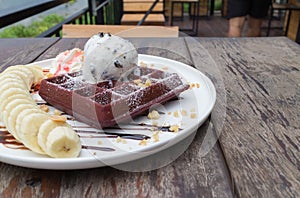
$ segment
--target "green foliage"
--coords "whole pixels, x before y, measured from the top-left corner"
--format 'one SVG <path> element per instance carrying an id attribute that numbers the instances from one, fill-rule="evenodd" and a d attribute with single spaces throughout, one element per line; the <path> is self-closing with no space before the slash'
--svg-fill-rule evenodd
<path id="1" fill-rule="evenodd" d="M 54 14 L 52 14 L 47 16 L 40 21 L 34 21 L 31 25 L 27 26 L 21 25 L 17 25 L 4 29 L 4 31 L 0 33 L 0 38 L 7 38 L 26 37 L 34 37 L 38 35 L 47 30 L 58 23 L 64 20 L 64 17 Z"/>
<path id="2" fill-rule="evenodd" d="M 184 3 L 183 6 L 184 13 L 188 13 L 189 11 L 189 3 Z"/>
<path id="3" fill-rule="evenodd" d="M 222 10 L 222 0 L 215 0 L 215 6 L 214 10 Z"/>
<path id="4" fill-rule="evenodd" d="M 69 4 L 71 5 L 77 1 L 78 0 L 69 0 L 68 3 Z"/>

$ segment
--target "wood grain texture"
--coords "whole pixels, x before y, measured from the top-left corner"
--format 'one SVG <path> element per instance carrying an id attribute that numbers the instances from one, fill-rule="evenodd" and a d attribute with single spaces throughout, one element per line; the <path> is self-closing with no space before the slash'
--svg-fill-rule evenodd
<path id="1" fill-rule="evenodd" d="M 149 14 L 143 23 L 143 25 L 161 26 L 164 26 L 165 24 L 165 18 L 163 14 Z M 136 25 L 140 22 L 139 21 L 143 19 L 144 15 L 145 14 L 123 14 L 121 20 L 121 25 Z"/>
<path id="2" fill-rule="evenodd" d="M 82 25 L 64 24 L 62 30 L 64 39 L 65 38 L 89 38 L 94 35 L 99 33 L 100 32 L 108 32 L 114 35 L 127 38 L 131 37 L 135 38 L 140 37 L 146 38 L 144 37 L 156 37 L 160 38 L 167 37 L 178 37 L 178 26 L 167 27 L 165 26 L 147 26 L 125 25 Z"/>
<path id="3" fill-rule="evenodd" d="M 7 67 L 13 65 L 21 64 L 25 64 L 29 63 L 33 61 L 48 48 L 56 42 L 58 41 L 58 38 L 44 38 L 46 39 L 40 38 L 18 38 L 16 39 L 1 39 L 0 50 L 0 68 L 1 68 L 0 72 Z"/>
<path id="4" fill-rule="evenodd" d="M 222 75 L 222 79 L 215 79 L 224 83 L 226 95 L 226 117 L 222 127 L 216 127 L 217 133 L 222 133 L 219 140 L 234 183 L 234 190 L 237 196 L 242 197 L 300 197 L 300 138 L 299 134 L 300 130 L 299 120 L 300 98 L 300 46 L 286 38 L 276 38 L 204 39 L 199 39 L 197 44 L 186 40 L 197 68 L 204 69 L 208 72 L 216 72 L 212 69 L 207 69 L 212 65 L 205 66 L 199 61 L 203 60 L 208 61 L 212 59 Z M 216 118 L 212 119 L 214 124 L 220 121 L 215 113 Z M 201 48 L 208 52 L 209 57 L 203 57 L 207 55 Z"/>
<path id="5" fill-rule="evenodd" d="M 129 38 L 130 41 L 134 44 L 137 49 L 139 54 L 145 54 L 162 57 L 164 58 L 168 58 L 185 63 L 186 64 L 193 66 L 193 62 L 192 61 L 187 47 L 185 43 L 184 38 L 137 38 L 133 39 Z"/>
<path id="6" fill-rule="evenodd" d="M 107 167 L 83 170 L 58 171 L 40 170 L 17 167 L 0 162 L 0 197 L 73 197 L 183 197 L 233 197 L 232 192 L 231 180 L 218 143 L 214 145 L 205 156 L 201 151 L 202 142 L 207 135 L 214 132 L 209 121 L 206 121 L 198 130 L 195 136 L 191 136 L 178 144 L 156 155 L 136 161 L 130 164 L 125 164 L 114 167 Z M 157 40 L 133 39 L 131 40 L 138 49 L 139 53 L 143 52 L 147 54 L 157 55 L 192 64 L 184 39 Z M 42 54 L 34 59 L 41 60 L 55 57 L 60 52 L 77 47 L 82 49 L 87 39 L 61 39 Z M 138 169 L 141 167 L 151 168 L 153 163 L 166 165 L 155 170 L 136 172 L 118 170 L 125 167 L 133 167 Z M 171 163 L 165 164 L 171 158 Z M 181 154 L 179 158 L 174 154 Z M 189 147 L 186 150 L 181 148 Z"/>
<path id="7" fill-rule="evenodd" d="M 88 39 L 89 38 L 84 38 L 80 39 L 76 38 L 69 38 L 67 39 L 60 39 L 59 42 L 55 43 L 52 47 L 47 50 L 42 54 L 38 57 L 36 61 L 39 61 L 47 59 L 54 58 L 60 53 L 64 51 L 69 50 L 75 48 L 79 48 L 83 50 L 84 46 L 84 45 Z"/>

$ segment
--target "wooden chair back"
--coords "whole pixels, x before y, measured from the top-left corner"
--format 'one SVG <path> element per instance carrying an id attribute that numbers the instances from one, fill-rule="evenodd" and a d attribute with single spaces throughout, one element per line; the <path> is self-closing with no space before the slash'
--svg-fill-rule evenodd
<path id="1" fill-rule="evenodd" d="M 78 25 L 64 24 L 62 30 L 62 36 L 65 38 L 86 38 L 96 34 L 100 32 L 107 32 L 118 36 L 125 37 L 178 37 L 179 33 L 179 29 L 178 26 L 167 27 L 163 26 L 151 26 L 117 25 Z"/>

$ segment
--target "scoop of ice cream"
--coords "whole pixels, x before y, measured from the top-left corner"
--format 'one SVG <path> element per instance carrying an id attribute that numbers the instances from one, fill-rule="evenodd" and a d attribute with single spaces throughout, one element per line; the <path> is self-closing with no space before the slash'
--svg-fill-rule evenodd
<path id="1" fill-rule="evenodd" d="M 83 78 L 86 81 L 92 83 L 96 83 L 100 81 L 108 79 L 110 80 L 112 79 L 117 80 L 125 75 L 130 70 L 137 65 L 138 61 L 138 54 L 134 46 L 129 41 L 114 35 L 108 34 L 100 33 L 93 36 L 89 39 L 85 45 L 84 50 Z"/>
<path id="2" fill-rule="evenodd" d="M 67 50 L 63 52 L 62 52 L 56 56 L 56 57 L 53 61 L 51 66 L 49 70 L 49 73 L 55 76 L 58 75 L 67 73 L 72 72 L 78 71 L 82 68 L 83 62 L 83 56 L 84 54 L 82 50 L 78 48 L 75 48 L 71 50 Z"/>

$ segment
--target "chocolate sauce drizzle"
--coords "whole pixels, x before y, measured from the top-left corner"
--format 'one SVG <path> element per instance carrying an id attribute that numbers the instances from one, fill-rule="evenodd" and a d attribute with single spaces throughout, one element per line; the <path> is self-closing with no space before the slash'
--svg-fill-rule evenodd
<path id="1" fill-rule="evenodd" d="M 80 135 L 81 138 L 115 138 L 120 137 L 124 139 L 141 140 L 148 139 L 152 138 L 146 135 L 140 134 L 136 134 L 120 133 L 116 132 L 98 131 L 78 130 L 75 130 L 76 132 L 81 133 L 104 134 L 101 136 L 97 136 L 99 135 L 93 136 L 84 136 Z"/>
<path id="2" fill-rule="evenodd" d="M 115 151 L 115 149 L 107 147 L 103 147 L 93 146 L 82 145 L 82 149 L 96 150 L 103 151 L 112 152 L 110 151 Z"/>
<path id="3" fill-rule="evenodd" d="M 41 100 L 37 100 L 39 101 L 36 101 L 37 105 L 50 105 L 48 103 Z"/>
<path id="4" fill-rule="evenodd" d="M 130 128 L 115 126 L 106 128 L 109 129 L 115 129 L 132 130 L 143 130 L 141 131 L 146 130 L 152 131 L 154 130 L 152 129 L 157 130 L 164 132 L 174 132 L 170 130 L 171 125 L 159 126 L 143 123 L 132 123 L 129 125 L 136 126 L 146 126 L 142 128 L 138 127 L 134 127 Z M 180 131 L 183 129 L 179 128 L 179 132 Z"/>
<path id="5" fill-rule="evenodd" d="M 22 144 L 23 143 L 17 141 L 8 131 L 5 126 L 0 126 L 0 144 L 2 144 L 6 147 L 12 149 L 17 149 L 26 150 L 30 150 L 26 147 Z M 102 151 L 109 151 L 107 152 L 115 151 L 115 149 L 108 147 L 90 146 L 86 145 L 82 145 L 82 149 L 86 149 Z"/>
<path id="6" fill-rule="evenodd" d="M 139 140 L 146 140 L 152 138 L 148 136 L 143 134 L 134 134 L 121 132 L 97 131 L 88 130 L 88 129 L 93 127 L 87 126 L 72 126 L 77 133 L 86 134 L 96 134 L 94 135 L 78 135 L 82 138 L 116 138 L 120 137 L 124 139 Z M 0 144 L 4 144 L 3 145 L 8 148 L 15 149 L 29 150 L 29 149 L 25 147 L 22 143 L 18 142 L 8 131 L 5 126 L 0 126 Z M 115 126 L 107 128 L 105 129 L 107 130 L 111 129 L 118 130 L 116 129 L 125 130 L 144 131 L 148 130 L 149 131 L 153 131 L 153 129 L 162 131 L 163 132 L 173 132 L 171 131 L 170 130 L 170 126 L 157 126 L 149 124 L 143 123 L 131 123 L 132 127 L 125 127 Z M 101 151 L 110 152 L 115 151 L 115 149 L 108 147 L 92 146 L 86 145 L 82 145 L 82 149 L 96 150 Z M 134 127 L 135 126 L 139 126 L 138 127 Z M 183 129 L 178 129 L 181 130 Z"/>
<path id="7" fill-rule="evenodd" d="M 0 144 L 3 144 L 5 147 L 13 149 L 30 150 L 27 148 L 21 143 L 16 140 L 5 128 L 6 127 L 0 126 L 1 129 L 0 134 Z"/>

